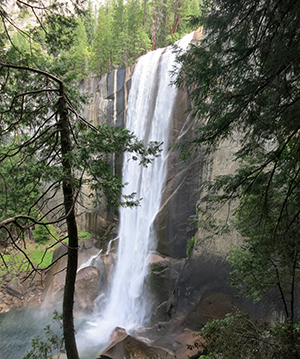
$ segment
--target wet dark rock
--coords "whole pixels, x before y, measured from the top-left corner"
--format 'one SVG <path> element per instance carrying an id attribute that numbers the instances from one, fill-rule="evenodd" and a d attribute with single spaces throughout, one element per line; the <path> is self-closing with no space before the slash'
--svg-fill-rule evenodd
<path id="1" fill-rule="evenodd" d="M 169 359 L 173 358 L 173 353 L 167 350 L 147 344 L 144 342 L 127 334 L 124 328 L 116 328 L 112 335 L 111 343 L 96 359 L 130 359 L 134 358 L 145 359 L 153 358 L 162 359 L 164 358 Z"/>

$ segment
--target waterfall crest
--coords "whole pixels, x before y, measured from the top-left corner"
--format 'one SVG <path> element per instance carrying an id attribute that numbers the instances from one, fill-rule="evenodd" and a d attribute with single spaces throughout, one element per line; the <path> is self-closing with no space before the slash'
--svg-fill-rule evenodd
<path id="1" fill-rule="evenodd" d="M 170 121 L 177 90 L 174 86 L 169 86 L 172 79 L 170 72 L 174 67 L 175 56 L 171 47 L 150 52 L 141 58 L 137 63 L 132 80 L 128 103 L 128 110 L 126 128 L 133 133 L 147 145 L 149 141 L 163 142 L 163 149 L 160 157 L 155 159 L 153 163 L 147 167 L 139 166 L 137 162 L 132 159 L 130 154 L 124 154 L 123 175 L 123 182 L 128 184 L 123 191 L 125 195 L 135 192 L 137 199 L 142 198 L 141 205 L 136 208 L 120 208 L 120 215 L 118 260 L 110 292 L 106 304 L 97 309 L 87 334 L 89 340 L 104 343 L 108 341 L 111 333 L 117 326 L 124 328 L 128 331 L 143 326 L 151 314 L 151 305 L 146 294 L 146 279 L 148 268 L 148 261 L 149 251 L 156 249 L 156 238 L 153 228 L 153 222 L 160 208 L 161 198 L 165 182 L 167 167 L 168 143 Z M 193 33 L 185 36 L 177 45 L 185 49 L 193 37 Z"/>

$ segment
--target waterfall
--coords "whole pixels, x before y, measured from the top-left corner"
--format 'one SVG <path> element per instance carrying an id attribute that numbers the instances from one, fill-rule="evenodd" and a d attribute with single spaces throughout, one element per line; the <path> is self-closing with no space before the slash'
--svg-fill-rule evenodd
<path id="1" fill-rule="evenodd" d="M 108 341 L 111 333 L 116 326 L 123 327 L 128 331 L 145 325 L 147 319 L 151 314 L 151 305 L 147 298 L 145 281 L 148 270 L 148 258 L 150 250 L 155 250 L 156 244 L 156 238 L 153 228 L 153 222 L 159 210 L 166 177 L 170 120 L 177 91 L 175 86 L 169 86 L 172 79 L 170 72 L 173 68 L 175 56 L 170 46 L 166 49 L 160 49 L 148 53 L 139 60 L 135 69 L 129 96 L 126 128 L 133 133 L 147 145 L 151 141 L 163 142 L 161 156 L 155 159 L 153 163 L 147 167 L 140 166 L 137 162 L 133 160 L 131 154 L 125 154 L 123 164 L 123 182 L 128 184 L 124 189 L 123 194 L 128 195 L 135 191 L 137 199 L 142 198 L 140 206 L 133 208 L 120 208 L 119 239 L 116 270 L 109 295 L 105 304 L 101 302 L 87 332 L 88 339 L 96 343 Z M 185 49 L 193 37 L 193 33 L 184 37 L 177 45 Z"/>

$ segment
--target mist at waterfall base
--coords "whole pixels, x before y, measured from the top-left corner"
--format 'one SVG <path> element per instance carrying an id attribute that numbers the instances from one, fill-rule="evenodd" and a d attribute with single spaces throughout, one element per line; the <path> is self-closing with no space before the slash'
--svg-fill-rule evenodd
<path id="1" fill-rule="evenodd" d="M 137 161 L 132 160 L 132 154 L 124 154 L 122 175 L 124 183 L 128 183 L 123 192 L 127 195 L 135 192 L 137 199 L 143 198 L 139 207 L 133 208 L 120 208 L 119 240 L 118 245 L 117 264 L 109 295 L 97 298 L 93 318 L 88 324 L 84 332 L 78 333 L 77 340 L 79 351 L 83 353 L 89 348 L 107 344 L 113 330 L 117 327 L 123 327 L 128 333 L 146 325 L 153 312 L 151 301 L 147 288 L 148 258 L 151 252 L 156 249 L 156 236 L 153 227 L 154 220 L 159 210 L 167 172 L 168 142 L 170 122 L 177 91 L 176 86 L 170 86 L 172 79 L 171 72 L 174 68 L 176 55 L 173 47 L 150 52 L 141 58 L 136 65 L 132 81 L 128 104 L 126 128 L 132 132 L 147 145 L 151 141 L 163 142 L 161 156 L 156 158 L 152 164 L 146 167 L 139 165 Z M 178 42 L 178 46 L 185 49 L 193 38 L 193 33 L 186 36 Z"/>
<path id="2" fill-rule="evenodd" d="M 14 308 L 7 313 L 3 314 L 0 314 L 0 359 L 19 359 L 23 357 L 27 351 L 31 349 L 31 341 L 33 337 L 39 336 L 43 338 L 44 334 L 44 328 L 49 324 L 51 324 L 51 329 L 59 334 L 59 329 L 58 325 L 52 322 L 53 312 L 53 308 L 45 309 L 38 307 L 29 308 L 20 310 L 21 309 Z"/>

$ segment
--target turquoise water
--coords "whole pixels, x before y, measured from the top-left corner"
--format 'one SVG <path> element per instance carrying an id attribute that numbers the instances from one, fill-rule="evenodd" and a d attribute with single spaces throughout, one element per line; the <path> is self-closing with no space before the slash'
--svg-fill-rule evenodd
<path id="1" fill-rule="evenodd" d="M 49 309 L 40 308 L 38 305 L 37 307 L 24 309 L 13 309 L 9 312 L 4 314 L 0 314 L 0 359 L 21 359 L 31 348 L 31 344 L 32 338 L 38 336 L 42 337 L 45 342 L 44 328 L 50 324 L 51 329 L 57 333 L 62 333 L 57 323 L 53 322 L 53 308 Z M 96 345 L 95 347 L 89 346 L 85 347 L 79 354 L 81 359 L 95 359 L 106 347 Z M 79 337 L 87 322 L 91 318 L 77 318 L 74 320 L 75 328 Z"/>
<path id="2" fill-rule="evenodd" d="M 35 308 L 21 309 L 23 310 L 13 309 L 9 312 L 4 314 L 0 314 L 0 359 L 21 359 L 26 352 L 31 348 L 31 341 L 34 336 L 43 336 L 46 325 L 50 324 L 52 329 L 58 330 L 58 326 L 52 322 L 52 318 L 53 314 L 52 311 L 40 309 L 39 307 L 33 307 Z"/>

